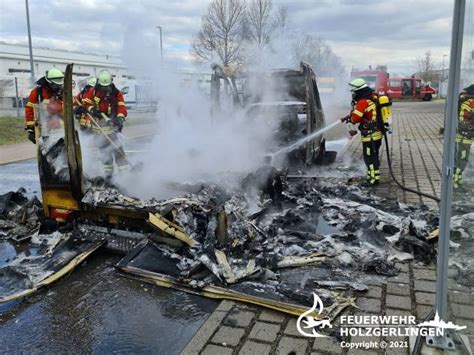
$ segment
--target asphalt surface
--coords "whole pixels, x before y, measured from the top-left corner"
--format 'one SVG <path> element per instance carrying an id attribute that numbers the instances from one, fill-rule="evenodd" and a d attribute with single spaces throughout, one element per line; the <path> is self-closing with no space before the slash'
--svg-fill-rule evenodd
<path id="1" fill-rule="evenodd" d="M 0 165 L 36 158 L 36 146 L 28 141 L 29 142 L 7 145 L 0 146 Z M 155 124 L 142 120 L 141 123 L 131 123 L 133 124 L 126 123 L 123 132 L 123 136 L 124 140 L 129 139 L 136 139 L 153 135 L 156 131 L 157 128 Z M 149 113 L 149 115 L 153 115 L 153 113 Z M 132 116 L 131 120 L 133 120 Z"/>
<path id="2" fill-rule="evenodd" d="M 74 272 L 48 289 L 18 303 L 0 305 L 0 353 L 90 353 L 152 353 L 175 354 L 180 352 L 217 305 L 216 301 L 202 298 L 177 291 L 146 284 L 125 277 L 113 267 L 121 259 L 120 254 L 100 253 L 93 255 Z M 29 160 L 0 166 L 0 194 L 24 187 L 29 196 L 40 195 L 40 190 L 36 160 Z M 14 245 L 5 241 L 0 243 L 0 268 L 6 259 L 34 252 L 23 245 Z"/>

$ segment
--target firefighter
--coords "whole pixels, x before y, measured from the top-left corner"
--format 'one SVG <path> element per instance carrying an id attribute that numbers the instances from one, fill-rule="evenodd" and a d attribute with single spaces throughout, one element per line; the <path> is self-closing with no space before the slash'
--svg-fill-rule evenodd
<path id="1" fill-rule="evenodd" d="M 90 89 L 96 85 L 97 81 L 97 77 L 91 77 L 87 79 L 86 84 L 80 92 L 76 96 L 73 103 L 74 109 L 74 113 L 77 119 L 79 120 L 81 129 L 85 131 L 89 130 L 91 127 L 91 122 L 89 118 L 86 114 L 87 110 L 82 104 L 84 98 L 86 94 Z"/>
<path id="2" fill-rule="evenodd" d="M 81 103 L 85 96 L 88 91 L 97 84 L 97 78 L 95 77 L 91 77 L 87 79 L 86 84 L 82 90 L 76 95 L 76 99 Z"/>
<path id="3" fill-rule="evenodd" d="M 118 134 L 122 131 L 127 111 L 121 91 L 116 88 L 112 81 L 112 77 L 109 72 L 104 70 L 98 76 L 96 85 L 90 89 L 85 95 L 82 102 L 88 113 L 91 117 L 91 132 L 95 134 L 95 144 L 100 153 L 100 157 L 106 177 L 111 178 L 114 168 L 114 159 L 119 171 L 123 172 L 129 170 L 129 165 L 122 146 L 118 138 Z"/>
<path id="4" fill-rule="evenodd" d="M 46 136 L 50 130 L 57 129 L 62 127 L 62 107 L 64 79 L 64 75 L 62 71 L 56 68 L 51 68 L 44 77 L 42 77 L 36 82 L 37 86 L 31 91 L 25 109 L 26 130 L 28 135 L 28 139 L 36 145 L 35 130 L 35 125 L 41 124 L 42 134 Z"/>
<path id="5" fill-rule="evenodd" d="M 462 186 L 462 174 L 468 163 L 471 146 L 474 140 L 474 84 L 462 90 L 465 90 L 459 94 L 459 108 L 458 127 L 456 137 L 455 160 L 454 183 L 454 188 L 457 189 Z"/>
<path id="6" fill-rule="evenodd" d="M 376 104 L 377 100 L 377 96 L 371 88 L 366 83 L 363 79 L 359 78 L 351 81 L 349 85 L 351 89 L 353 101 L 353 108 L 349 115 L 341 118 L 341 121 L 346 123 L 359 124 L 358 128 L 361 133 L 361 138 L 363 149 L 363 158 L 367 168 L 367 186 L 373 186 L 379 184 L 380 180 L 380 167 L 379 152 L 383 136 L 383 133 L 379 126 L 377 119 L 377 109 Z"/>

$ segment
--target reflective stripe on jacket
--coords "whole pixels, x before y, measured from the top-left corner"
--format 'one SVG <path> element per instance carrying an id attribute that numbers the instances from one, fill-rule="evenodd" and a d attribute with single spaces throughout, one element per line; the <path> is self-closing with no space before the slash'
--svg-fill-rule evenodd
<path id="1" fill-rule="evenodd" d="M 40 86 L 34 88 L 30 93 L 28 100 L 28 102 L 25 107 L 25 119 L 27 128 L 33 128 L 38 117 L 39 100 L 44 106 L 45 112 L 50 115 L 56 115 L 62 117 L 63 103 L 62 98 L 58 97 L 49 87 L 45 86 Z"/>
<path id="2" fill-rule="evenodd" d="M 458 131 L 456 135 L 456 142 L 463 144 L 474 144 L 474 97 L 470 96 L 467 92 L 462 92 L 459 97 L 459 106 L 458 127 Z"/>
<path id="3" fill-rule="evenodd" d="M 362 98 L 357 101 L 355 106 L 351 113 L 351 123 L 355 124 L 359 124 L 359 128 L 362 134 L 361 137 L 362 142 L 368 142 L 374 140 L 379 140 L 383 138 L 383 134 L 377 126 L 377 113 L 375 100 L 372 100 L 368 98 Z"/>
<path id="4" fill-rule="evenodd" d="M 127 117 L 127 109 L 125 105 L 123 95 L 120 90 L 116 90 L 111 94 L 114 95 L 110 98 L 106 98 L 102 91 L 93 87 L 84 95 L 82 103 L 90 111 L 93 107 L 97 108 L 100 112 L 104 113 L 109 117 L 114 114 L 118 117 Z"/>

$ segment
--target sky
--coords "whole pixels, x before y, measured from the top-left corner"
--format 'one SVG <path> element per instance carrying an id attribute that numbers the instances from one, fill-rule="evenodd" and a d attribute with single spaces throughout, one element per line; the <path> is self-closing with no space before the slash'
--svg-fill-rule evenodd
<path id="1" fill-rule="evenodd" d="M 290 1 L 274 0 L 273 7 L 284 6 L 288 8 L 288 34 L 290 38 L 302 37 L 307 34 L 326 39 L 349 71 L 351 67 L 364 68 L 369 65 L 386 64 L 390 72 L 409 75 L 416 71 L 416 59 L 429 50 L 440 66 L 444 55 L 449 54 L 453 0 L 399 0 L 395 1 L 379 0 L 367 0 L 363 1 L 347 0 L 330 1 L 326 0 L 302 0 Z M 157 26 L 163 26 L 163 51 L 166 59 L 174 61 L 180 66 L 188 66 L 193 60 L 189 50 L 192 39 L 199 30 L 202 16 L 206 11 L 209 0 L 183 0 L 179 1 L 161 0 L 150 1 L 96 0 L 29 0 L 33 46 L 126 56 L 133 53 L 133 57 L 151 61 L 158 54 L 159 34 Z M 23 0 L 0 0 L 0 41 L 27 44 L 25 5 Z M 471 12 L 472 0 L 467 5 Z"/>

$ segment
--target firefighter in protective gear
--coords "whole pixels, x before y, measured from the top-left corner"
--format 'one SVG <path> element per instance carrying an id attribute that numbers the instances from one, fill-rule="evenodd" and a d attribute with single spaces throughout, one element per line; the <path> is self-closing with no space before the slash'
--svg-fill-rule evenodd
<path id="1" fill-rule="evenodd" d="M 25 109 L 26 130 L 28 135 L 28 139 L 35 144 L 36 142 L 34 129 L 36 125 L 41 125 L 42 130 L 46 135 L 49 130 L 61 128 L 63 123 L 62 120 L 64 75 L 61 70 L 55 68 L 51 68 L 44 77 L 42 77 L 36 82 L 37 86 L 31 91 Z"/>
<path id="2" fill-rule="evenodd" d="M 462 174 L 467 165 L 470 154 L 470 150 L 471 146 L 474 141 L 474 83 L 464 89 L 464 91 L 459 94 L 459 106 L 458 127 L 455 139 L 456 140 L 455 155 L 454 187 L 455 189 L 462 187 Z"/>
<path id="3" fill-rule="evenodd" d="M 86 84 L 80 92 L 76 95 L 73 104 L 75 117 L 79 120 L 81 129 L 86 130 L 91 129 L 91 123 L 89 118 L 86 116 L 87 110 L 82 104 L 84 98 L 86 94 L 91 88 L 95 86 L 97 82 L 97 78 L 93 77 L 87 78 Z"/>
<path id="4" fill-rule="evenodd" d="M 87 111 L 93 118 L 95 122 L 91 122 L 91 132 L 96 135 L 96 146 L 99 150 L 104 170 L 107 177 L 111 177 L 114 169 L 114 160 L 120 172 L 126 171 L 130 168 L 122 146 L 117 136 L 122 130 L 127 112 L 122 92 L 117 89 L 113 83 L 111 74 L 107 71 L 102 71 L 98 76 L 96 85 L 90 89 L 85 95 L 82 102 Z M 113 146 L 110 141 L 114 142 Z"/>
<path id="5" fill-rule="evenodd" d="M 363 155 L 364 161 L 367 167 L 367 185 L 372 186 L 379 184 L 380 180 L 380 166 L 379 153 L 383 137 L 383 133 L 379 126 L 377 119 L 377 104 L 378 100 L 377 96 L 371 88 L 366 83 L 363 79 L 359 78 L 351 81 L 349 84 L 352 94 L 352 102 L 353 108 L 348 116 L 341 118 L 341 121 L 346 123 L 359 124 L 358 128 L 361 133 L 361 138 L 363 149 Z"/>

